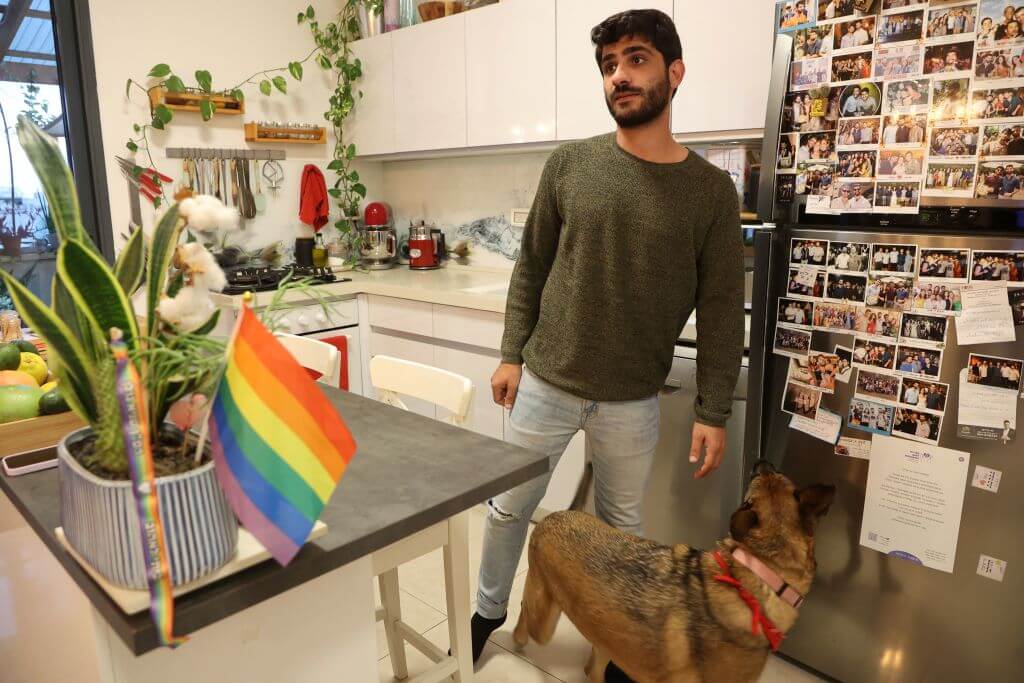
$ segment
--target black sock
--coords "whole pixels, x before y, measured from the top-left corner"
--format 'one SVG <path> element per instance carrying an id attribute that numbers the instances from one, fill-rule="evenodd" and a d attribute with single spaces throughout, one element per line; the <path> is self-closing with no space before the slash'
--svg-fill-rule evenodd
<path id="1" fill-rule="evenodd" d="M 614 662 L 609 662 L 606 668 L 605 675 L 605 683 L 633 683 L 631 679 L 620 669 L 616 666 Z"/>
<path id="2" fill-rule="evenodd" d="M 471 635 L 473 660 L 474 664 L 478 661 L 487 642 L 490 635 L 504 624 L 507 618 L 507 613 L 498 619 L 491 619 L 484 617 L 478 613 L 474 613 L 471 620 Z M 451 657 L 451 649 L 447 652 Z"/>

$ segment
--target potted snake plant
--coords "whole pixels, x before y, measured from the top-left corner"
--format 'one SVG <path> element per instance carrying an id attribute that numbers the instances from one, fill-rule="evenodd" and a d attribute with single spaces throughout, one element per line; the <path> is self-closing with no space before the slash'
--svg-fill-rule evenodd
<path id="1" fill-rule="evenodd" d="M 224 368 L 225 342 L 208 336 L 217 324 L 218 312 L 208 293 L 223 287 L 224 275 L 200 241 L 185 241 L 188 232 L 208 231 L 233 214 L 211 198 L 189 199 L 166 209 L 149 240 L 140 228 L 132 234 L 113 267 L 105 261 L 83 227 L 73 177 L 54 140 L 23 116 L 17 125 L 19 139 L 42 183 L 60 241 L 50 307 L 7 273 L 0 273 L 20 315 L 47 344 L 52 366 L 68 404 L 89 426 L 66 436 L 58 445 L 62 529 L 69 543 L 83 559 L 111 583 L 136 589 L 147 588 L 145 565 L 116 389 L 115 363 L 108 345 L 110 330 L 117 328 L 138 373 L 147 411 L 141 417 L 150 439 L 172 584 L 177 585 L 208 575 L 234 556 L 238 536 L 237 521 L 215 477 L 214 464 L 206 453 L 197 460 L 195 438 L 166 421 L 172 406 L 186 397 L 210 395 Z M 130 298 L 143 287 L 144 312 L 137 317 Z"/>

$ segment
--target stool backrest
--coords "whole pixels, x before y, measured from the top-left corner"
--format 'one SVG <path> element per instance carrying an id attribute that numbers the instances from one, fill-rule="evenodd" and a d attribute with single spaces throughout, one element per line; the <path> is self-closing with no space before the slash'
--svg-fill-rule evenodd
<path id="1" fill-rule="evenodd" d="M 282 333 L 275 335 L 282 344 L 304 368 L 317 372 L 322 376 L 318 380 L 335 387 L 339 386 L 340 356 L 337 347 L 322 341 L 302 336 Z"/>
<path id="2" fill-rule="evenodd" d="M 407 410 L 398 395 L 403 395 L 430 402 L 449 411 L 452 415 L 449 422 L 460 426 L 464 424 L 472 399 L 474 387 L 469 379 L 458 374 L 423 364 L 382 355 L 372 357 L 370 364 L 370 379 L 382 402 Z"/>

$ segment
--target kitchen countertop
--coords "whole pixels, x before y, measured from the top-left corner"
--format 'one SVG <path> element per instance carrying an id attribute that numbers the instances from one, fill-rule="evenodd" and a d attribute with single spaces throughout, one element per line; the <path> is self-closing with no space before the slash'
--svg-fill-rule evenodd
<path id="1" fill-rule="evenodd" d="M 345 282 L 317 285 L 315 291 L 329 298 L 339 298 L 363 294 L 369 294 L 413 300 L 472 309 L 503 313 L 505 308 L 506 292 L 512 271 L 486 270 L 460 266 L 449 266 L 435 270 L 417 271 L 404 266 L 397 266 L 389 270 L 365 272 L 353 271 L 336 272 L 338 278 L 351 278 L 351 282 Z M 222 306 L 237 305 L 242 295 L 213 294 L 215 303 Z M 271 299 L 275 292 L 263 292 L 255 294 L 254 307 L 265 306 Z M 285 300 L 300 300 L 308 298 L 298 292 Z"/>
<path id="2" fill-rule="evenodd" d="M 320 518 L 329 526 L 325 535 L 305 546 L 287 568 L 269 561 L 175 599 L 175 632 L 183 636 L 232 615 L 427 528 L 547 471 L 549 458 L 460 428 L 329 387 L 322 389 L 343 416 L 358 444 L 357 454 Z M 53 533 L 59 522 L 59 490 L 56 468 L 19 477 L 0 476 L 0 487 L 98 611 L 136 656 L 157 648 L 156 633 L 148 612 L 126 616 L 63 548 Z"/>

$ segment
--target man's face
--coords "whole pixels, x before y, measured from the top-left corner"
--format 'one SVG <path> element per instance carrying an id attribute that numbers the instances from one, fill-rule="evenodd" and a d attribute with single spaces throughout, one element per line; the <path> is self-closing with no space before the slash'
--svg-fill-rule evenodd
<path id="1" fill-rule="evenodd" d="M 951 51 L 946 54 L 945 60 L 945 64 L 949 66 L 955 66 L 958 61 L 958 57 L 957 52 Z"/>
<path id="2" fill-rule="evenodd" d="M 1007 24 L 1006 29 L 1006 37 L 1008 38 L 1017 37 L 1020 33 L 1020 23 L 1017 21 L 1012 21 Z"/>
<path id="3" fill-rule="evenodd" d="M 631 128 L 646 124 L 660 116 L 668 107 L 672 93 L 682 79 L 684 70 L 681 61 L 675 63 L 671 69 L 667 68 L 661 54 L 646 40 L 628 36 L 603 49 L 601 65 L 606 103 L 611 114 L 620 128 Z"/>

